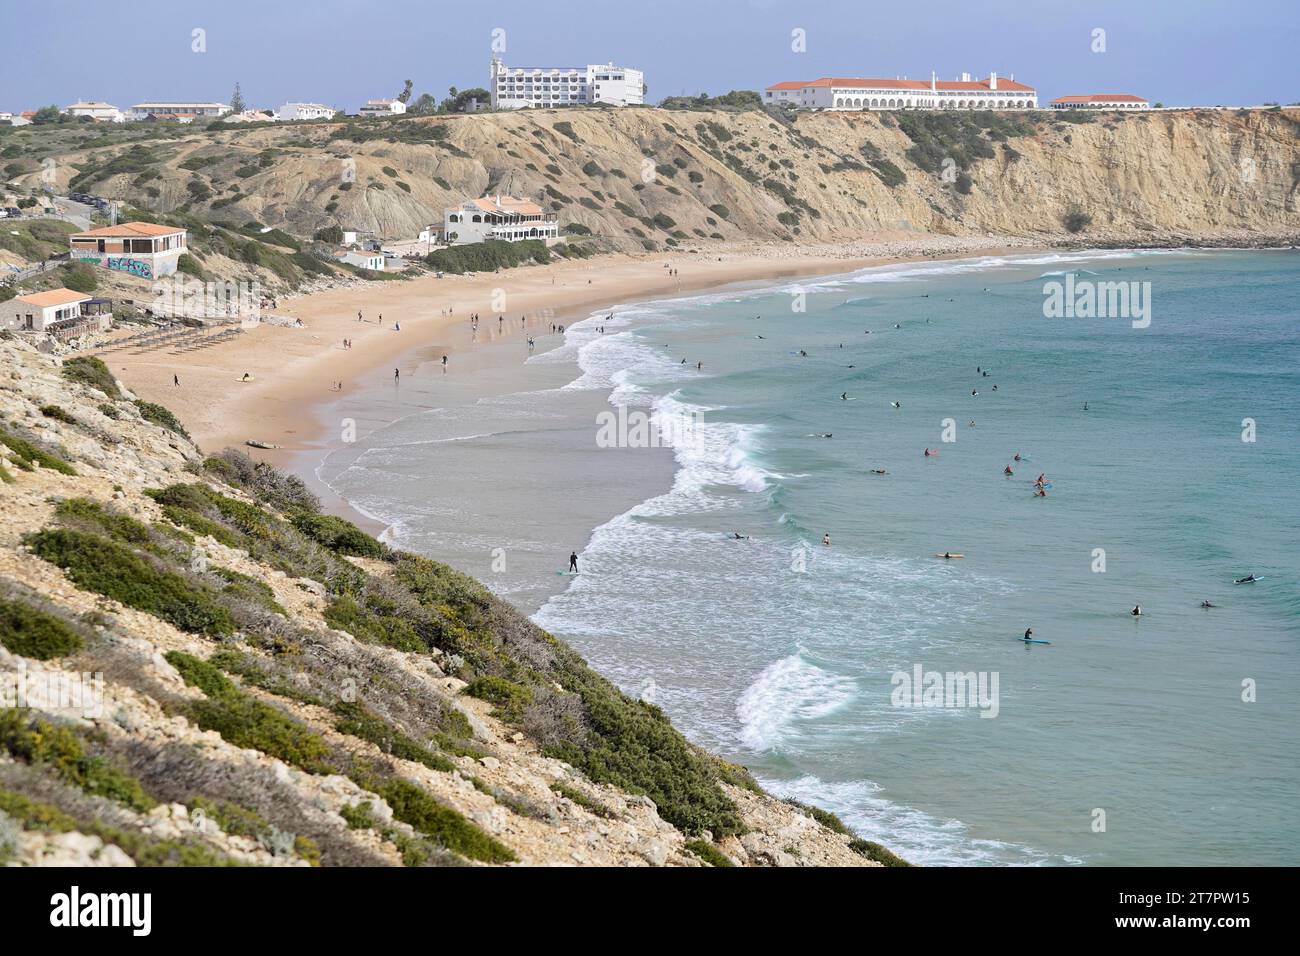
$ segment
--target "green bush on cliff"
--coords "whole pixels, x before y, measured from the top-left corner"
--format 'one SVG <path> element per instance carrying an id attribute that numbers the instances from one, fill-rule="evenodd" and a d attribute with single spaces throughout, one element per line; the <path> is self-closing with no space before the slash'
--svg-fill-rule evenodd
<path id="1" fill-rule="evenodd" d="M 73 467 L 57 455 L 42 449 L 33 443 L 0 427 L 0 444 L 6 445 L 12 453 L 12 459 L 19 468 L 31 472 L 36 465 L 70 476 L 78 474 Z"/>
<path id="2" fill-rule="evenodd" d="M 72 528 L 43 529 L 23 539 L 37 556 L 63 569 L 74 584 L 165 620 L 182 630 L 213 636 L 231 634 L 236 628 L 229 612 L 216 601 L 211 591 L 172 571 L 161 568 L 121 543 Z"/>
<path id="3" fill-rule="evenodd" d="M 702 839 L 694 839 L 684 843 L 683 848 L 711 866 L 716 867 L 735 867 L 733 861 L 711 843 Z"/>
<path id="4" fill-rule="evenodd" d="M 455 810 L 439 803 L 417 786 L 403 779 L 394 779 L 380 786 L 377 791 L 388 803 L 393 810 L 394 818 L 409 825 L 442 846 L 469 859 L 487 863 L 502 863 L 515 861 L 516 857 L 509 848 L 481 830 Z"/>
<path id="5" fill-rule="evenodd" d="M 374 558 L 381 557 L 385 550 L 382 544 L 349 521 L 333 515 L 298 513 L 292 520 L 293 526 L 310 538 L 339 554 Z"/>
<path id="6" fill-rule="evenodd" d="M 483 675 L 475 678 L 464 688 L 465 694 L 490 702 L 497 708 L 498 716 L 505 720 L 514 721 L 521 719 L 525 707 L 533 702 L 533 694 L 530 688 L 497 676 Z"/>
<path id="7" fill-rule="evenodd" d="M 390 725 L 358 703 L 338 702 L 333 708 L 338 717 L 335 727 L 338 731 L 372 743 L 385 753 L 401 759 L 420 763 L 434 770 L 445 772 L 452 772 L 456 767 L 451 761 L 421 745 L 399 730 Z"/>
<path id="8" fill-rule="evenodd" d="M 910 867 L 913 865 L 877 843 L 854 837 L 849 844 L 849 848 L 860 855 L 888 867 Z"/>
<path id="9" fill-rule="evenodd" d="M 311 773 L 330 773 L 334 769 L 329 761 L 331 749 L 319 735 L 278 709 L 246 695 L 212 664 L 179 651 L 170 651 L 165 656 L 187 682 L 203 691 L 206 699 L 191 702 L 187 709 L 189 716 L 202 729 L 216 731 L 223 739 L 237 747 L 255 749 Z"/>
<path id="10" fill-rule="evenodd" d="M 109 798 L 137 810 L 148 811 L 155 802 L 146 795 L 138 780 L 113 766 L 106 759 L 88 754 L 81 738 L 71 727 L 56 725 L 42 719 L 30 719 L 28 713 L 15 709 L 0 711 L 0 748 L 8 752 L 14 759 L 30 764 L 47 766 L 64 781 L 88 793 Z"/>
<path id="11" fill-rule="evenodd" d="M 0 598 L 0 643 L 12 653 L 25 657 L 43 661 L 67 656 L 80 650 L 85 642 L 80 634 L 60 619 L 40 611 L 24 602 Z"/>
<path id="12" fill-rule="evenodd" d="M 162 405 L 137 399 L 135 404 L 141 415 L 145 420 L 175 433 L 187 439 L 191 438 L 182 424 L 171 411 Z"/>

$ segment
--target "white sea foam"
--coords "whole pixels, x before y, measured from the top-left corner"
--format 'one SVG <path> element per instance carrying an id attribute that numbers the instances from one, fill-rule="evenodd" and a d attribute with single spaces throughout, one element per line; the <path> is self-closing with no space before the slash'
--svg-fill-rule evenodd
<path id="1" fill-rule="evenodd" d="M 753 751 L 778 750 L 800 722 L 812 721 L 833 713 L 853 698 L 856 688 L 854 681 L 828 672 L 805 660 L 800 654 L 796 653 L 776 661 L 764 668 L 737 701 L 735 711 L 741 726 L 741 741 Z"/>
<path id="2" fill-rule="evenodd" d="M 881 788 L 875 783 L 865 780 L 830 782 L 808 775 L 792 780 L 759 779 L 763 786 L 778 797 L 795 799 L 833 812 L 861 837 L 878 842 L 911 863 L 932 866 L 1006 865 L 1027 866 L 1082 864 L 1083 860 L 1070 856 L 1055 856 L 1028 846 L 972 837 L 967 826 L 956 820 L 939 818 L 916 809 L 898 805 L 880 796 Z"/>

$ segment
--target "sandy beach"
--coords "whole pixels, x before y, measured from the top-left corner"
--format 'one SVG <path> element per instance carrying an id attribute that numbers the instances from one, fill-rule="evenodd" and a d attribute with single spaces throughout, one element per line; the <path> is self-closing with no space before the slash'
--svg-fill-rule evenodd
<path id="1" fill-rule="evenodd" d="M 165 405 L 177 415 L 203 449 L 214 450 L 253 439 L 280 447 L 258 455 L 283 466 L 311 447 L 321 428 L 312 410 L 335 401 L 360 377 L 386 367 L 400 368 L 409 354 L 446 354 L 454 375 L 458 354 L 477 345 L 549 331 L 551 323 L 567 323 L 600 307 L 743 283 L 839 273 L 893 262 L 1026 252 L 1032 247 L 1011 241 L 912 235 L 876 237 L 853 245 L 818 247 L 805 251 L 770 246 L 702 255 L 610 256 L 466 276 L 422 276 L 411 280 L 355 285 L 280 300 L 274 315 L 302 323 L 294 328 L 265 322 L 225 342 L 197 350 L 102 348 L 97 350 L 115 375 L 140 397 Z M 470 315 L 480 314 L 478 337 L 471 336 Z"/>

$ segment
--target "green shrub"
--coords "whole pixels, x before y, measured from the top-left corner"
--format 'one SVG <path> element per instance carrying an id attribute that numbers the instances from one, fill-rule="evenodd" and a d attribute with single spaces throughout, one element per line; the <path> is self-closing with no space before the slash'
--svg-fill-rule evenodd
<path id="1" fill-rule="evenodd" d="M 360 641 L 390 646 L 400 650 L 415 652 L 428 650 L 427 645 L 423 642 L 410 622 L 400 617 L 378 613 L 362 605 L 349 595 L 341 595 L 328 605 L 323 615 L 326 622 L 332 627 L 347 632 Z"/>
<path id="2" fill-rule="evenodd" d="M 60 421 L 66 424 L 76 424 L 76 420 L 65 410 L 61 406 L 50 404 L 40 406 L 40 412 L 46 417 Z"/>
<path id="3" fill-rule="evenodd" d="M 322 545 L 339 554 L 374 558 L 381 557 L 385 551 L 384 546 L 351 522 L 337 516 L 306 513 L 300 513 L 294 516 L 292 523 L 301 532 Z"/>
<path id="4" fill-rule="evenodd" d="M 62 459 L 37 447 L 33 444 L 0 428 L 0 444 L 4 444 L 11 450 L 14 463 L 24 470 L 31 471 L 35 465 L 53 470 L 65 475 L 75 476 L 77 473 L 73 467 Z"/>
<path id="5" fill-rule="evenodd" d="M 148 526 L 124 513 L 110 509 L 90 499 L 79 497 L 60 501 L 55 508 L 55 515 L 64 525 L 105 534 L 111 538 L 131 545 L 144 546 L 151 544 L 153 539 Z"/>
<path id="6" fill-rule="evenodd" d="M 148 811 L 155 803 L 145 793 L 138 780 L 113 766 L 103 758 L 89 755 L 80 736 L 69 727 L 56 725 L 41 719 L 29 720 L 28 715 L 16 709 L 0 710 L 0 747 L 17 760 L 30 764 L 45 765 L 66 782 L 88 793 L 109 798 L 139 811 Z"/>
<path id="7" fill-rule="evenodd" d="M 25 603 L 0 598 L 0 643 L 13 654 L 42 661 L 64 657 L 77 652 L 83 647 L 84 642 L 80 634 L 60 619 L 36 609 Z"/>
<path id="8" fill-rule="evenodd" d="M 724 220 L 729 219 L 730 211 L 725 205 L 719 204 L 714 204 L 709 206 L 709 209 L 713 212 L 720 218 Z"/>
<path id="9" fill-rule="evenodd" d="M 189 715 L 201 729 L 215 731 L 226 741 L 238 747 L 257 750 L 311 773 L 330 773 L 334 769 L 329 762 L 331 750 L 321 737 L 280 710 L 242 693 L 213 664 L 173 650 L 165 656 L 188 683 L 204 691 L 207 699 L 191 702 L 187 709 Z"/>
<path id="10" fill-rule="evenodd" d="M 608 819 L 617 816 L 610 808 L 588 797 L 583 793 L 575 788 L 561 782 L 550 783 L 550 789 L 555 793 L 566 798 L 597 816 Z"/>
<path id="11" fill-rule="evenodd" d="M 517 242 L 489 242 L 471 243 L 433 251 L 424 258 L 429 266 L 448 273 L 459 274 L 467 272 L 489 272 L 501 268 L 510 268 L 529 262 L 544 264 L 551 260 L 544 240 L 524 240 Z"/>
<path id="12" fill-rule="evenodd" d="M 402 759 L 420 763 L 434 770 L 450 773 L 456 767 L 451 761 L 421 745 L 357 703 L 339 702 L 333 708 L 339 718 L 335 725 L 338 731 L 375 744 L 383 752 Z"/>
<path id="13" fill-rule="evenodd" d="M 524 708 L 533 702 L 533 694 L 530 688 L 497 676 L 483 675 L 475 678 L 465 687 L 464 692 L 469 695 L 492 703 L 499 711 L 502 719 L 517 721 L 522 715 Z"/>
<path id="14" fill-rule="evenodd" d="M 417 786 L 403 779 L 394 779 L 380 786 L 376 792 L 385 799 L 393 810 L 394 818 L 409 825 L 438 844 L 469 859 L 490 863 L 502 863 L 515 861 L 516 857 L 510 849 L 481 830 L 455 810 L 439 803 Z"/>
<path id="15" fill-rule="evenodd" d="M 145 420 L 180 435 L 188 440 L 190 436 L 181 423 L 170 410 L 161 405 L 137 399 L 134 403 Z"/>
<path id="16" fill-rule="evenodd" d="M 376 829 L 378 822 L 373 814 L 373 805 L 369 800 L 356 804 L 343 806 L 339 812 L 350 829 Z"/>
<path id="17" fill-rule="evenodd" d="M 851 850 L 866 858 L 880 863 L 888 867 L 908 867 L 912 865 L 876 842 L 855 838 L 850 841 L 849 846 Z"/>
<path id="18" fill-rule="evenodd" d="M 553 129 L 576 143 L 580 143 L 581 140 L 573 129 L 572 124 L 567 121 L 559 121 L 554 124 Z"/>
<path id="19" fill-rule="evenodd" d="M 62 568 L 74 584 L 165 620 L 182 630 L 213 636 L 232 634 L 236 627 L 228 611 L 216 602 L 211 591 L 174 572 L 161 569 L 123 544 L 71 528 L 46 529 L 26 537 L 24 541 L 37 556 Z"/>
<path id="20" fill-rule="evenodd" d="M 121 390 L 117 388 L 117 381 L 102 360 L 93 355 L 78 355 L 64 361 L 63 371 L 65 380 L 77 382 L 82 385 L 89 385 L 116 401 L 122 397 Z"/>
<path id="21" fill-rule="evenodd" d="M 713 867 L 734 867 L 734 862 L 711 843 L 702 839 L 694 839 L 684 843 L 683 848 Z"/>
<path id="22" fill-rule="evenodd" d="M 84 263 L 76 263 L 63 267 L 63 285 L 67 288 L 87 294 L 94 292 L 97 287 L 97 278 L 95 272 L 95 268 Z"/>

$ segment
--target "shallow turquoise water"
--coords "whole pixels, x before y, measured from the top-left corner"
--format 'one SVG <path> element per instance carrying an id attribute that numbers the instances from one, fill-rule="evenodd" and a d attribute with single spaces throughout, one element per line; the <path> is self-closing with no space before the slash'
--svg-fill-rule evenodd
<path id="1" fill-rule="evenodd" d="M 390 539 L 455 563 L 527 608 L 630 693 L 651 696 L 693 740 L 749 766 L 771 790 L 834 810 L 861 833 L 920 863 L 1250 864 L 1299 862 L 1300 533 L 1300 253 L 1281 251 L 1074 254 L 891 267 L 818 282 L 621 307 L 570 327 L 562 344 L 500 373 L 488 396 L 454 406 L 438 400 L 438 376 L 427 383 L 429 409 L 382 428 L 323 466 L 321 476 L 354 504 L 390 523 Z M 1153 313 L 1149 329 L 1122 319 L 1045 319 L 1044 287 L 1068 270 L 1080 281 L 1150 281 Z M 997 717 L 966 707 L 895 707 L 892 675 L 922 670 L 997 675 Z M 699 422 L 674 449 L 599 449 L 593 409 L 615 406 L 652 414 L 660 427 L 698 416 Z M 581 554 L 582 573 L 554 598 L 555 573 L 588 514 L 616 514 L 646 486 L 649 498 L 595 529 Z M 1039 471 L 1053 482 L 1046 500 L 1030 494 Z M 1256 421 L 1257 441 L 1242 442 L 1244 418 Z M 1257 682 L 1257 700 L 1241 700 L 1245 680 Z M 1018 640 L 1028 626 L 1050 647 Z M 1251 586 L 1230 583 L 1251 571 L 1264 578 Z M 931 556 L 946 549 L 967 555 L 951 563 Z M 490 564 L 498 550 L 511 556 L 508 570 Z"/>
<path id="2" fill-rule="evenodd" d="M 588 387 L 616 387 L 612 402 L 654 408 L 661 420 L 695 411 L 703 420 L 678 455 L 675 488 L 598 529 L 584 555 L 582 576 L 537 615 L 633 692 L 645 689 L 698 741 L 746 763 L 773 789 L 838 811 L 856 828 L 922 862 L 1298 863 L 1296 678 L 1300 678 L 1300 511 L 1293 498 L 1300 473 L 1300 256 L 1292 252 L 1196 252 L 894 268 L 806 286 L 807 312 L 791 312 L 794 288 L 622 309 L 603 337 L 575 329 Z M 1127 319 L 1045 319 L 1043 285 L 1064 269 L 1083 279 L 1151 282 L 1152 325 L 1136 330 Z M 983 720 L 971 709 L 893 707 L 890 676 L 920 663 L 925 670 L 998 673 L 999 716 Z M 1053 483 L 1048 499 L 1033 498 L 1031 480 L 1044 471 Z M 1016 638 L 1028 627 L 1052 645 L 1027 647 Z M 1258 681 L 1258 700 L 1241 701 L 1244 679 Z M 1244 418 L 1257 422 L 1257 441 L 1242 442 Z M 931 558 L 945 549 L 966 554 L 960 563 Z M 956 442 L 942 441 L 944 419 L 955 421 Z M 1254 572 L 1261 582 L 1234 588 L 1232 579 Z M 1095 549 L 1105 549 L 1105 572 L 1094 571 Z"/>

